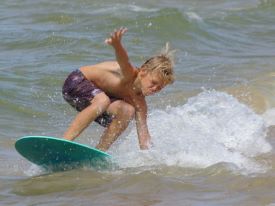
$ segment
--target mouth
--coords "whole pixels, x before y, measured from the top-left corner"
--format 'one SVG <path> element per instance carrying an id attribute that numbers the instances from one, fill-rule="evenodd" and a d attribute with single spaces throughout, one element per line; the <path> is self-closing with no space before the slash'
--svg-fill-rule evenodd
<path id="1" fill-rule="evenodd" d="M 151 95 L 155 93 L 154 91 L 147 91 L 146 93 L 146 97 L 148 95 Z"/>

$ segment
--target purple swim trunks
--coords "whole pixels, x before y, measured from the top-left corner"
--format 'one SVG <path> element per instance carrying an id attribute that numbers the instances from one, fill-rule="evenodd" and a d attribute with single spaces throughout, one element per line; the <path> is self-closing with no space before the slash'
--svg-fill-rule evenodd
<path id="1" fill-rule="evenodd" d="M 91 100 L 98 94 L 104 91 L 96 87 L 91 81 L 87 80 L 80 70 L 78 69 L 70 73 L 66 80 L 65 81 L 62 89 L 62 93 L 65 100 L 74 108 L 78 111 L 81 111 L 87 107 L 91 104 Z M 111 114 L 104 112 L 104 113 L 96 118 L 95 121 L 101 125 L 105 127 L 106 127 L 111 123 L 113 118 Z M 112 102 L 116 99 L 110 98 Z"/>

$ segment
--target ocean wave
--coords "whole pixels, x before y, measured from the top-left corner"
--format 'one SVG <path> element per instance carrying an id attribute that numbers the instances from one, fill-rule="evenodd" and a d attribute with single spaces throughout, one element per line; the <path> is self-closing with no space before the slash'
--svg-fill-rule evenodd
<path id="1" fill-rule="evenodd" d="M 156 12 L 160 9 L 156 8 L 148 8 L 139 6 L 132 4 L 114 4 L 116 5 L 108 6 L 104 6 L 104 8 L 99 8 L 92 11 L 91 10 L 91 14 L 105 14 L 109 15 L 110 13 L 114 15 L 116 15 L 116 12 L 130 12 L 128 11 L 134 12 L 138 12 L 143 13 L 143 12 L 147 13 Z"/>
<path id="2" fill-rule="evenodd" d="M 274 95 L 275 91 L 275 73 L 273 72 L 262 72 L 259 74 L 250 81 L 245 84 L 239 85 L 237 85 L 223 89 L 225 91 L 232 95 L 240 101 L 244 103 L 251 108 L 256 112 L 260 114 L 262 114 L 271 109 L 275 107 L 275 99 Z"/>
<path id="3" fill-rule="evenodd" d="M 8 50 L 33 50 L 38 49 L 51 48 L 49 47 L 55 48 L 59 47 L 64 49 L 66 48 L 70 48 L 73 46 L 77 46 L 86 45 L 91 43 L 89 39 L 69 37 L 60 35 L 53 32 L 47 32 L 47 34 L 44 34 L 35 38 L 27 37 L 25 39 L 9 42 L 4 43 L 5 48 Z"/>
<path id="4" fill-rule="evenodd" d="M 39 24 L 52 23 L 61 24 L 70 24 L 75 23 L 76 19 L 75 15 L 67 13 L 65 13 L 59 12 L 61 13 L 57 13 L 39 14 L 34 14 L 30 17 L 33 19 L 32 23 Z"/>
<path id="5" fill-rule="evenodd" d="M 151 150 L 144 152 L 139 151 L 136 133 L 134 128 L 126 138 L 118 144 L 116 151 L 113 155 L 118 159 L 119 166 L 123 168 L 134 167 L 163 165 L 196 168 L 205 168 L 220 163 L 226 163 L 235 165 L 235 169 L 246 173 L 263 172 L 267 169 L 263 164 L 257 162 L 254 158 L 260 155 L 271 151 L 272 147 L 266 140 L 266 127 L 262 117 L 254 113 L 251 109 L 237 101 L 234 97 L 224 93 L 213 91 L 206 91 L 194 97 L 190 98 L 186 104 L 181 106 L 168 108 L 164 111 L 160 110 L 152 112 L 148 121 L 153 140 L 154 146 Z M 127 159 L 123 154 L 127 153 Z"/>

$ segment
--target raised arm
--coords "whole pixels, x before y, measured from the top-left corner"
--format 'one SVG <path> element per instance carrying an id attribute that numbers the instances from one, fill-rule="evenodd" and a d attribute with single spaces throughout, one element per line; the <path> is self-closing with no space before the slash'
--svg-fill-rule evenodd
<path id="1" fill-rule="evenodd" d="M 126 51 L 121 42 L 122 36 L 126 33 L 127 29 L 125 28 L 120 28 L 119 30 L 115 30 L 111 35 L 110 37 L 105 40 L 105 44 L 106 43 L 110 45 L 114 48 L 117 61 L 120 66 L 123 76 L 127 79 L 133 77 L 134 73 L 134 69 L 132 65 L 130 64 L 127 52 Z"/>

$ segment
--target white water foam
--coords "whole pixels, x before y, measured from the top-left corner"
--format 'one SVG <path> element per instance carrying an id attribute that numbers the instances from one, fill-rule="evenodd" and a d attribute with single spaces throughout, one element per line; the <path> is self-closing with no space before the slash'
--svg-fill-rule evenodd
<path id="1" fill-rule="evenodd" d="M 51 172 L 41 167 L 34 164 L 30 164 L 32 165 L 26 170 L 24 170 L 24 174 L 28 176 L 37 176 L 49 173 Z"/>
<path id="2" fill-rule="evenodd" d="M 147 13 L 156 12 L 160 10 L 156 8 L 148 8 L 142 7 L 135 5 L 132 4 L 128 5 L 121 4 L 117 4 L 109 7 L 105 7 L 101 9 L 98 9 L 91 12 L 94 14 L 110 13 L 121 12 L 119 13 L 124 12 L 130 11 L 133 12 L 143 12 Z"/>
<path id="3" fill-rule="evenodd" d="M 272 147 L 265 139 L 266 135 L 266 126 L 262 117 L 256 114 L 248 107 L 240 102 L 232 96 L 225 93 L 214 91 L 205 91 L 189 99 L 187 103 L 181 106 L 173 107 L 169 107 L 165 110 L 153 110 L 148 119 L 149 128 L 154 146 L 149 151 L 140 151 L 138 147 L 138 141 L 135 127 L 132 129 L 127 137 L 122 139 L 112 147 L 111 152 L 118 163 L 120 168 L 126 168 L 154 166 L 161 165 L 200 168 L 205 168 L 212 165 L 223 162 L 235 165 L 238 170 L 245 171 L 245 173 L 264 172 L 266 167 L 253 158 L 259 155 L 271 151 Z"/>
<path id="4" fill-rule="evenodd" d="M 275 108 L 272 108 L 268 110 L 262 115 L 265 121 L 267 126 L 274 126 L 275 124 Z"/>
<path id="5" fill-rule="evenodd" d="M 194 20 L 198 22 L 203 22 L 203 18 L 196 13 L 194 12 L 188 11 L 190 12 L 186 12 L 186 14 L 189 20 L 192 21 Z"/>

